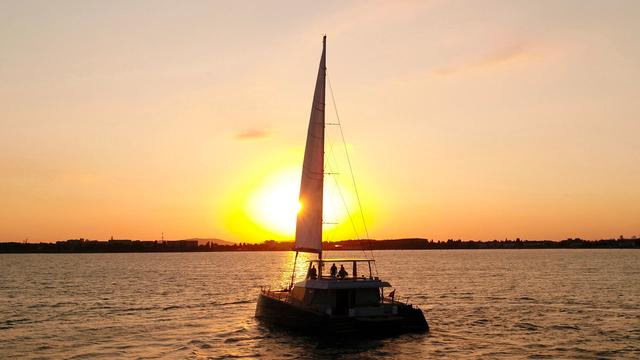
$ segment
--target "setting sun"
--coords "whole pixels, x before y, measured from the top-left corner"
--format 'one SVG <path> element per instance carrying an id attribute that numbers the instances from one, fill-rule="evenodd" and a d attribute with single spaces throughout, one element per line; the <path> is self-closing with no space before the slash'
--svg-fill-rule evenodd
<path id="1" fill-rule="evenodd" d="M 244 222 L 253 224 L 255 228 L 252 230 L 263 234 L 281 239 L 293 239 L 295 234 L 296 218 L 297 212 L 304 206 L 298 202 L 300 179 L 300 169 L 296 167 L 277 170 L 271 175 L 267 175 L 254 186 L 254 191 L 248 191 L 246 199 L 241 203 L 245 210 L 243 217 L 234 217 L 232 228 L 238 229 L 246 229 Z M 354 197 L 348 187 L 341 184 L 339 190 L 335 180 L 328 177 L 325 184 L 324 207 L 324 230 L 335 230 L 340 227 L 348 225 L 351 229 L 348 217 L 350 211 L 354 211 Z"/>
<path id="2" fill-rule="evenodd" d="M 270 230 L 283 235 L 291 235 L 295 231 L 296 215 L 301 206 L 298 199 L 299 174 L 298 176 L 292 171 L 286 171 L 266 180 L 261 187 L 254 192 L 249 199 L 248 210 L 251 217 L 256 223 Z"/>

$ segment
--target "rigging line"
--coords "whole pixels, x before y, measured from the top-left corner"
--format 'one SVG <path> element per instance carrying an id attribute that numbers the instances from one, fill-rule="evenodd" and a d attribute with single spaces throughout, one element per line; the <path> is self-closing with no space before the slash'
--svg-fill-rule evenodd
<path id="1" fill-rule="evenodd" d="M 334 94 L 331 83 L 328 71 L 326 71 L 326 76 L 330 91 L 334 109 L 336 114 L 337 121 L 341 136 L 344 145 L 347 162 L 348 163 L 356 197 L 358 204 L 363 225 L 368 242 L 372 258 L 373 260 L 373 253 L 371 245 L 371 241 L 366 224 L 364 215 L 358 190 L 356 184 L 355 177 L 351 163 L 345 140 L 344 135 L 339 116 Z M 374 266 L 377 276 L 378 274 L 377 267 L 374 261 Z"/>
<path id="2" fill-rule="evenodd" d="M 329 147 L 329 151 L 327 151 L 325 155 L 325 163 L 324 162 L 325 169 L 328 165 L 328 157 L 334 155 L 334 146 L 337 137 L 334 137 Z M 330 155 L 328 156 L 326 156 L 326 155 Z"/>
<path id="3" fill-rule="evenodd" d="M 358 231 L 357 227 L 349 210 L 349 207 L 343 194 L 342 189 L 338 181 L 337 182 L 337 177 L 334 177 L 334 181 L 337 189 L 342 201 L 343 205 L 348 216 L 353 229 L 354 234 L 356 239 L 360 240 L 361 238 Z M 361 250 L 365 258 L 369 258 L 364 247 Z M 335 158 L 336 154 L 332 152 L 331 157 L 333 157 L 333 161 L 337 163 L 337 159 Z M 370 255 L 373 257 L 373 254 Z"/>
<path id="4" fill-rule="evenodd" d="M 329 159 L 328 161 L 329 156 L 333 155 L 336 153 L 334 151 L 335 145 L 339 137 L 335 136 L 337 132 L 338 131 L 334 129 L 333 132 L 333 136 L 330 136 L 331 141 L 329 145 L 329 150 L 325 152 L 325 168 L 326 168 L 328 164 Z M 331 124 L 325 122 L 324 126 L 325 130 L 325 139 L 327 138 L 326 134 L 327 130 L 326 132 L 327 125 L 335 125 L 340 126 L 339 121 L 336 123 L 329 123 Z M 330 126 L 335 128 L 337 126 Z"/>
<path id="5" fill-rule="evenodd" d="M 335 183 L 339 195 L 345 210 L 349 219 L 349 224 L 350 222 L 353 229 L 353 234 L 356 239 L 360 240 L 361 238 L 358 232 L 358 228 L 353 220 L 353 216 L 351 216 L 351 212 L 349 210 L 349 206 L 347 205 L 347 201 L 344 196 L 342 192 L 342 187 L 341 187 L 337 177 L 334 176 L 333 179 Z M 368 258 L 367 251 L 363 248 L 361 248 L 362 253 L 367 260 Z M 331 153 L 330 157 L 332 158 L 335 163 L 339 162 L 337 161 L 335 153 Z M 326 161 L 330 172 L 332 171 L 331 166 L 330 159 Z"/>
<path id="6" fill-rule="evenodd" d="M 334 182 L 338 191 L 338 193 L 340 197 L 348 217 L 351 225 L 353 229 L 354 234 L 356 238 L 360 238 L 358 230 L 352 215 L 350 211 L 343 193 L 341 188 L 338 182 L 336 177 L 334 177 Z M 365 256 L 366 258 L 366 253 Z"/>
<path id="7" fill-rule="evenodd" d="M 355 223 L 347 205 L 344 195 L 343 195 L 341 187 L 339 185 L 336 177 L 333 177 L 339 195 L 341 199 L 348 217 L 353 229 L 356 238 L 360 238 Z M 366 253 L 365 256 L 366 258 Z"/>
<path id="8" fill-rule="evenodd" d="M 337 136 L 331 136 L 331 142 L 329 146 L 329 151 L 326 152 L 326 155 L 330 155 L 329 156 L 325 156 L 325 165 L 324 163 L 325 169 L 328 164 L 328 157 L 332 155 L 335 154 L 333 150 L 334 150 L 334 146 L 337 141 Z M 326 122 L 325 124 L 325 139 L 326 137 Z M 336 123 L 331 125 L 338 125 L 339 127 L 339 123 Z M 334 133 L 338 131 L 336 130 L 334 130 Z"/>
<path id="9" fill-rule="evenodd" d="M 345 198 L 342 192 L 342 189 L 336 177 L 334 177 L 334 182 L 338 191 L 340 197 L 350 223 L 352 227 L 355 239 L 361 239 L 356 225 L 352 215 L 350 211 Z M 334 172 L 331 165 L 331 160 L 333 160 L 333 163 L 337 164 L 338 162 L 336 158 L 335 145 L 338 140 L 338 136 L 332 136 L 331 138 L 332 140 L 329 147 L 329 151 L 326 153 L 325 160 L 325 169 L 330 173 Z M 362 251 L 366 259 L 368 256 L 365 249 L 363 247 Z M 335 240 L 336 229 L 331 232 Z M 339 120 L 337 123 L 330 124 L 340 126 Z M 334 103 L 334 111 L 335 109 L 335 101 Z M 338 132 L 335 129 L 334 132 Z M 337 116 L 337 110 L 336 113 Z"/>
<path id="10" fill-rule="evenodd" d="M 293 286 L 296 270 L 296 266 L 298 255 L 298 251 L 296 251 L 292 273 L 291 277 L 291 281 L 289 287 L 289 289 L 290 291 Z"/>
<path id="11" fill-rule="evenodd" d="M 332 228 L 325 231 L 325 240 L 328 242 L 335 241 L 336 237 L 336 233 L 337 231 L 335 227 Z M 333 197 L 331 199 L 334 207 L 336 204 L 337 200 Z M 331 171 L 331 166 L 328 162 L 327 164 L 328 170 Z M 324 223 L 327 224 L 331 224 L 328 222 Z M 335 219 L 331 219 L 332 222 Z"/>

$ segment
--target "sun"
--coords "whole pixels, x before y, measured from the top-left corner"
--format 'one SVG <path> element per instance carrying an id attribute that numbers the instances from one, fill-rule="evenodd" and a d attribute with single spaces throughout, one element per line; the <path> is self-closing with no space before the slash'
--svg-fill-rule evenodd
<path id="1" fill-rule="evenodd" d="M 299 180 L 292 171 L 286 171 L 271 177 L 265 180 L 249 199 L 248 210 L 250 217 L 258 224 L 264 228 L 273 232 L 286 236 L 294 235 L 297 213 L 301 207 L 298 201 L 298 194 Z"/>
<path id="2" fill-rule="evenodd" d="M 264 179 L 254 192 L 248 197 L 247 212 L 252 221 L 267 231 L 286 237 L 293 238 L 295 232 L 297 212 L 302 208 L 298 200 L 300 181 L 300 168 L 291 168 L 293 169 L 282 170 Z M 345 190 L 339 190 L 336 185 L 327 178 L 325 182 L 325 188 L 323 208 L 324 228 L 326 230 L 334 227 L 344 221 L 348 213 L 346 209 L 353 197 Z"/>

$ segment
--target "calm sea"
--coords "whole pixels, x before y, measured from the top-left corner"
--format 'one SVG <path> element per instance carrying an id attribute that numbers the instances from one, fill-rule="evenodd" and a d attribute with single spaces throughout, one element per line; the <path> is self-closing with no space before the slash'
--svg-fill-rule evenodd
<path id="1" fill-rule="evenodd" d="M 307 337 L 265 327 L 253 317 L 259 285 L 283 285 L 291 270 L 291 253 L 279 252 L 113 254 L 52 254 L 0 255 L 0 358 L 135 358 L 431 358 L 640 358 L 640 250 L 452 250 L 448 251 L 375 251 L 379 274 L 397 289 L 396 296 L 410 301 L 423 309 L 431 327 L 431 332 L 380 339 L 344 339 Z M 363 254 L 342 252 L 333 255 L 342 257 Z"/>

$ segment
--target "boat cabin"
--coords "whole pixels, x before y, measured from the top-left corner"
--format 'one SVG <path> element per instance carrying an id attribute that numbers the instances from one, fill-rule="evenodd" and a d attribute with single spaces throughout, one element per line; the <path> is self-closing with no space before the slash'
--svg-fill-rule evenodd
<path id="1" fill-rule="evenodd" d="M 330 315 L 359 316 L 373 316 L 394 313 L 394 304 L 385 304 L 383 288 L 391 286 L 388 282 L 382 281 L 377 277 L 373 276 L 371 265 L 374 260 L 366 259 L 324 259 L 309 261 L 309 270 L 314 266 L 317 270 L 317 276 L 310 276 L 311 271 L 307 271 L 307 279 L 297 283 L 292 287 L 286 300 L 307 308 Z M 342 267 L 349 273 L 345 276 L 338 275 Z M 337 269 L 332 275 L 330 268 L 335 265 Z"/>

